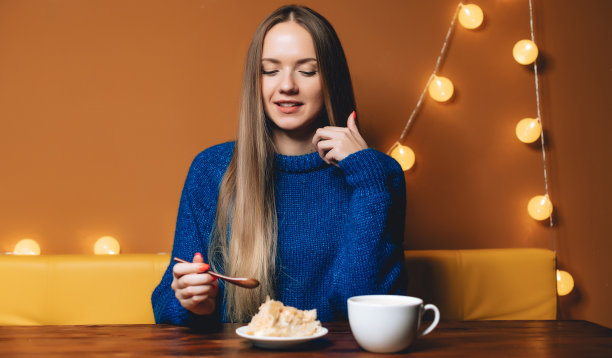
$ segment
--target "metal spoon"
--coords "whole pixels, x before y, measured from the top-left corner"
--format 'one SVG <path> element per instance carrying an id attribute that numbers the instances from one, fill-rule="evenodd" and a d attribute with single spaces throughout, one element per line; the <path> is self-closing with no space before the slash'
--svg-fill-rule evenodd
<path id="1" fill-rule="evenodd" d="M 259 286 L 259 281 L 253 278 L 236 278 L 227 276 L 211 271 L 201 272 L 203 273 L 207 273 L 219 279 L 223 279 L 227 282 L 231 283 L 240 287 L 251 289 L 255 288 Z M 191 262 L 175 257 L 174 256 L 174 261 L 181 263 L 191 263 Z"/>

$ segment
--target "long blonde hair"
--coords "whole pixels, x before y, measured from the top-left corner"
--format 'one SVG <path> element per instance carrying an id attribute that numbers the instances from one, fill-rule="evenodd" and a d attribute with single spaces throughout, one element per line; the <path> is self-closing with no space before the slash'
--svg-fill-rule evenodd
<path id="1" fill-rule="evenodd" d="M 261 287 L 251 290 L 239 288 L 232 285 L 225 285 L 226 316 L 230 321 L 239 322 L 247 321 L 256 311 L 267 295 L 275 298 L 275 281 L 277 230 L 274 184 L 275 149 L 270 124 L 264 113 L 261 90 L 262 52 L 265 35 L 276 24 L 293 20 L 307 29 L 313 38 L 322 82 L 324 102 L 323 124 L 346 126 L 346 118 L 356 108 L 349 71 L 341 44 L 333 28 L 325 18 L 308 8 L 299 6 L 286 6 L 277 10 L 262 22 L 255 32 L 247 54 L 243 78 L 238 134 L 233 155 L 220 186 L 215 222 L 209 243 L 208 258 L 213 268 L 232 276 L 258 278 Z"/>

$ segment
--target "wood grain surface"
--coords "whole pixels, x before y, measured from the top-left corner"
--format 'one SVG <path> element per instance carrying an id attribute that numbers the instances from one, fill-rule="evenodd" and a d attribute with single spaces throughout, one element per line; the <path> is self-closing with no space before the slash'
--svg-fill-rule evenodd
<path id="1" fill-rule="evenodd" d="M 220 332 L 200 333 L 187 328 L 167 325 L 53 326 L 0 326 L 0 357 L 56 356 L 61 357 L 165 357 L 191 356 L 266 357 L 272 356 L 309 357 L 359 357 L 376 355 L 362 351 L 352 336 L 348 323 L 324 323 L 330 331 L 326 336 L 290 350 L 275 351 L 255 348 L 250 342 L 236 335 L 235 330 L 239 325 L 225 324 Z M 442 322 L 433 333 L 415 342 L 407 351 L 384 356 L 440 357 L 612 357 L 612 330 L 586 321 L 479 321 L 475 322 Z"/>

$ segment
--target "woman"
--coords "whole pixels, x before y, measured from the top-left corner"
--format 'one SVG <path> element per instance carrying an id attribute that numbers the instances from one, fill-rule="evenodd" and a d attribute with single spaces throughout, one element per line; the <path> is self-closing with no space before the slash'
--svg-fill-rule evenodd
<path id="1" fill-rule="evenodd" d="M 193 263 L 170 264 L 152 298 L 156 322 L 205 327 L 219 321 L 244 322 L 250 320 L 267 295 L 299 309 L 316 309 L 321 321 L 346 320 L 346 299 L 354 295 L 380 293 L 404 293 L 405 283 L 402 248 L 405 205 L 405 184 L 402 170 L 392 158 L 367 147 L 356 125 L 355 104 L 348 66 L 339 40 L 331 25 L 320 15 L 306 7 L 286 6 L 275 11 L 257 29 L 249 49 L 244 74 L 237 141 L 210 147 L 196 157 L 187 176 L 180 203 L 172 256 L 186 259 L 193 258 Z M 205 272 L 209 267 L 200 253 L 204 254 L 213 269 L 231 276 L 257 278 L 261 284 L 259 288 L 250 290 L 219 282 Z"/>

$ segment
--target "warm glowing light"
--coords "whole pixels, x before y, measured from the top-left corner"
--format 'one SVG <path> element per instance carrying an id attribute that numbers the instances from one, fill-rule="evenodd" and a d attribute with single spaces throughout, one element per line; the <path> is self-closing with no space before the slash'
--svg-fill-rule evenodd
<path id="1" fill-rule="evenodd" d="M 118 241 L 114 238 L 110 236 L 106 236 L 99 238 L 96 242 L 94 246 L 94 253 L 97 255 L 114 255 L 119 254 L 120 250 L 120 246 Z"/>
<path id="2" fill-rule="evenodd" d="M 539 119 L 529 118 L 524 118 L 517 124 L 516 129 L 516 135 L 521 142 L 527 143 L 531 143 L 535 141 L 540 137 L 542 129 Z"/>
<path id="3" fill-rule="evenodd" d="M 474 4 L 470 4 L 466 5 L 462 5 L 460 11 L 458 15 L 458 20 L 462 26 L 468 29 L 474 29 L 478 27 L 482 24 L 483 20 L 483 12 L 480 7 Z"/>
<path id="4" fill-rule="evenodd" d="M 536 196 L 531 199 L 528 204 L 528 212 L 530 216 L 536 220 L 544 220 L 550 217 L 553 210 L 553 206 L 547 194 L 542 196 Z"/>
<path id="5" fill-rule="evenodd" d="M 40 255 L 40 246 L 36 241 L 32 239 L 27 238 L 19 241 L 15 246 L 13 253 L 16 255 Z"/>
<path id="6" fill-rule="evenodd" d="M 513 56 L 516 61 L 521 64 L 525 65 L 533 63 L 536 59 L 538 55 L 538 49 L 536 45 L 533 41 L 524 39 L 519 41 L 514 45 L 513 52 Z"/>
<path id="7" fill-rule="evenodd" d="M 572 276 L 568 272 L 560 270 L 556 270 L 557 280 L 557 292 L 559 296 L 564 296 L 568 294 L 573 290 L 574 286 L 574 280 Z"/>
<path id="8" fill-rule="evenodd" d="M 439 102 L 444 102 L 449 100 L 452 96 L 454 91 L 454 87 L 452 83 L 448 78 L 440 76 L 434 76 L 434 77 L 429 85 L 428 90 L 431 97 L 435 100 Z"/>
<path id="9" fill-rule="evenodd" d="M 401 165 L 401 169 L 405 171 L 411 169 L 415 162 L 415 155 L 411 148 L 400 144 L 396 142 L 392 148 L 390 155 L 392 157 Z"/>

